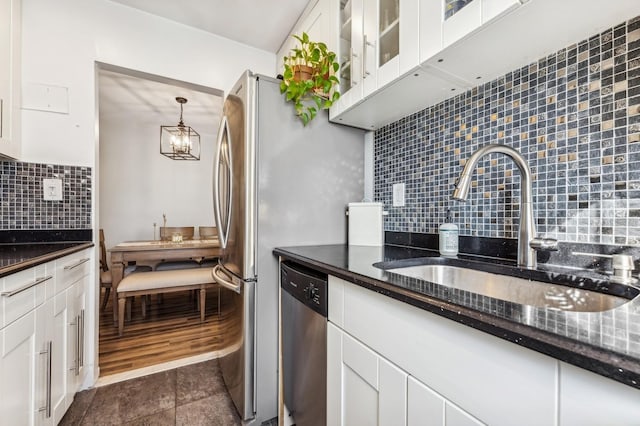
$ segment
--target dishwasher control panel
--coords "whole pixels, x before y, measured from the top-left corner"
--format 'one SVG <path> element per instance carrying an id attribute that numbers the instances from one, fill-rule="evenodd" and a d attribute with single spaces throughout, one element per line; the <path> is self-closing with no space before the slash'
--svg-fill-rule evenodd
<path id="1" fill-rule="evenodd" d="M 281 263 L 281 285 L 282 289 L 313 310 L 326 317 L 328 313 L 327 303 L 328 299 L 328 277 L 326 275 L 292 262 L 286 261 Z"/>

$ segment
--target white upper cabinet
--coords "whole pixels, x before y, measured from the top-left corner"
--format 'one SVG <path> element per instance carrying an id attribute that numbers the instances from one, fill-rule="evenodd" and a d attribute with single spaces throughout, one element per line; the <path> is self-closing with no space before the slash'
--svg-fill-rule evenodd
<path id="1" fill-rule="evenodd" d="M 379 0 L 364 3 L 363 39 L 356 42 L 365 44 L 365 66 L 360 65 L 363 73 L 376 74 L 376 88 L 361 90 L 355 98 L 348 91 L 346 100 L 330 109 L 330 121 L 372 130 L 433 105 L 535 61 L 579 41 L 640 15 L 640 1 L 610 1 L 604 9 L 598 0 L 473 0 L 469 2 L 445 0 Z M 367 33 L 368 5 L 377 5 L 376 16 L 378 23 L 374 38 Z M 450 7 L 459 8 L 455 13 L 451 13 Z"/>
<path id="2" fill-rule="evenodd" d="M 0 158 L 5 157 L 17 159 L 20 155 L 20 124 L 21 118 L 20 114 L 21 68 L 21 0 L 0 0 Z"/>
<path id="3" fill-rule="evenodd" d="M 329 115 L 338 114 L 352 106 L 363 97 L 363 75 L 364 71 L 363 64 L 363 54 L 364 36 L 363 32 L 364 6 L 363 0 L 339 0 L 339 24 L 338 55 L 340 67 L 338 76 L 340 83 L 339 87 L 341 96 L 333 105 Z M 368 81 L 375 81 L 375 78 L 371 79 Z"/>
<path id="4" fill-rule="evenodd" d="M 471 34 L 478 29 L 492 20 L 517 7 L 522 3 L 518 0 L 474 0 L 467 3 L 459 10 L 453 14 L 447 13 L 446 4 L 444 12 L 440 14 L 442 21 L 443 47 L 446 47 Z M 461 2 L 457 1 L 451 2 L 447 1 L 449 4 Z"/>
<path id="5" fill-rule="evenodd" d="M 375 1 L 355 0 L 340 0 L 340 36 L 339 53 L 341 69 L 339 77 L 341 81 L 340 88 L 341 97 L 330 110 L 330 119 L 334 120 L 344 112 L 394 81 L 402 74 L 419 65 L 419 0 L 379 0 Z"/>
<path id="6" fill-rule="evenodd" d="M 309 4 L 292 31 L 284 42 L 277 54 L 277 67 L 276 74 L 282 74 L 284 69 L 283 58 L 290 54 L 290 50 L 296 47 L 299 43 L 291 35 L 300 35 L 304 32 L 308 34 L 311 40 L 325 43 L 329 49 L 335 52 L 338 48 L 335 35 L 337 32 L 336 24 L 337 6 L 333 0 L 318 0 Z"/>
<path id="7" fill-rule="evenodd" d="M 419 14 L 420 4 L 419 0 L 379 0 L 378 15 L 379 19 L 377 41 L 377 88 L 382 88 L 419 64 L 419 33 L 420 29 Z"/>

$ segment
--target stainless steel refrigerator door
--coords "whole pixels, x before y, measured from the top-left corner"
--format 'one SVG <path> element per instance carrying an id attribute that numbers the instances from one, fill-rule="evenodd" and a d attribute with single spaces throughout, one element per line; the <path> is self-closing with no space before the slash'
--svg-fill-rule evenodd
<path id="1" fill-rule="evenodd" d="M 220 264 L 212 269 L 212 275 L 216 282 L 223 287 L 221 292 L 222 304 L 232 317 L 231 321 L 233 325 L 226 330 L 225 338 L 229 343 L 229 352 L 219 359 L 223 379 L 235 406 L 243 420 L 251 420 L 255 415 L 256 398 L 255 388 L 255 281 L 241 281 L 226 272 Z"/>
<path id="2" fill-rule="evenodd" d="M 224 250 L 221 262 L 227 271 L 244 280 L 255 279 L 255 157 L 254 153 L 255 149 L 253 125 L 253 114 L 255 101 L 255 79 L 248 71 L 236 84 L 225 101 L 223 109 L 223 118 L 219 132 L 218 153 L 216 157 L 214 176 L 214 209 L 218 226 L 220 240 Z"/>

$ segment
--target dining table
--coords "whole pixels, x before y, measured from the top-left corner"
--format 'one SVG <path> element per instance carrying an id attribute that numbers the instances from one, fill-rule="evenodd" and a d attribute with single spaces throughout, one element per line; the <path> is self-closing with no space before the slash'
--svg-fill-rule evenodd
<path id="1" fill-rule="evenodd" d="M 159 240 L 127 241 L 119 243 L 108 250 L 110 254 L 112 277 L 113 310 L 114 324 L 117 324 L 118 313 L 117 292 L 118 285 L 124 277 L 125 267 L 131 264 L 152 264 L 164 261 L 194 260 L 199 261 L 218 257 L 223 253 L 217 238 L 209 239 L 201 239 L 185 240 L 178 242 Z"/>

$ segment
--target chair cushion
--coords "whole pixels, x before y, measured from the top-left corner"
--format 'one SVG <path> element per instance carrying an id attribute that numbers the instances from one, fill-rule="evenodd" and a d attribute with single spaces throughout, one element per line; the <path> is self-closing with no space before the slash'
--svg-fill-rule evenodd
<path id="1" fill-rule="evenodd" d="M 180 269 L 186 269 L 199 268 L 200 266 L 197 261 L 189 260 L 191 261 L 170 261 L 162 262 L 157 265 L 155 269 L 157 271 L 173 270 Z"/>
<path id="2" fill-rule="evenodd" d="M 205 267 L 212 268 L 218 264 L 218 259 L 216 258 L 214 259 L 205 259 L 200 262 L 199 263 L 200 267 Z"/>
<path id="3" fill-rule="evenodd" d="M 117 289 L 118 293 L 132 291 L 149 290 L 191 285 L 208 284 L 215 283 L 212 274 L 212 270 L 207 268 L 198 268 L 196 269 L 168 270 L 164 271 L 142 272 L 129 275 L 124 278 L 119 284 Z"/>

